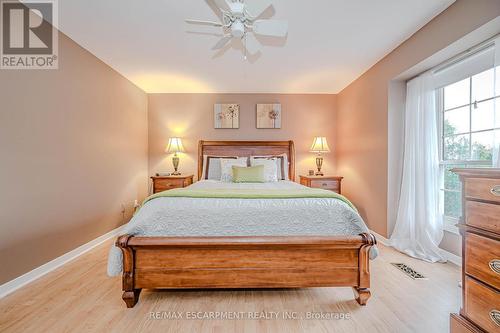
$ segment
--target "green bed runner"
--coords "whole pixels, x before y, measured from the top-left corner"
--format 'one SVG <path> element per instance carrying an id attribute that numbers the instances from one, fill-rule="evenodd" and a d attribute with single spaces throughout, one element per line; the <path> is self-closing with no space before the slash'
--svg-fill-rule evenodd
<path id="1" fill-rule="evenodd" d="M 156 193 L 150 196 L 144 200 L 143 205 L 147 202 L 157 198 L 168 197 L 204 198 L 215 198 L 238 199 L 282 199 L 305 198 L 330 198 L 337 199 L 347 204 L 353 209 L 357 211 L 354 205 L 345 197 L 332 191 L 320 189 L 310 188 L 286 190 L 276 189 L 201 189 L 179 188 Z"/>

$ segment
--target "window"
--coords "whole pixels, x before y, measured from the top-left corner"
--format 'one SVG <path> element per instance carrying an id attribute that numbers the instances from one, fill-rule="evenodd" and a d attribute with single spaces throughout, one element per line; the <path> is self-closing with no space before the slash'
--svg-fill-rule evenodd
<path id="1" fill-rule="evenodd" d="M 495 131 L 500 131 L 500 119 L 495 118 L 495 102 L 497 110 L 500 109 L 500 82 L 495 85 L 494 67 L 488 70 L 438 89 L 437 94 L 440 111 L 440 159 L 442 179 L 441 190 L 441 204 L 444 215 L 445 230 L 457 232 L 455 225 L 462 214 L 461 199 L 461 184 L 458 176 L 448 171 L 453 168 L 476 167 L 492 167 L 492 153 Z"/>

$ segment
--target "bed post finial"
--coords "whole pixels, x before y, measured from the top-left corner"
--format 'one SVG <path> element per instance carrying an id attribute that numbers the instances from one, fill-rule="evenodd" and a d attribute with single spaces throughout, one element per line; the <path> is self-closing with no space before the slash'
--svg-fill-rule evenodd
<path id="1" fill-rule="evenodd" d="M 116 246 L 120 248 L 125 248 L 128 246 L 128 242 L 129 240 L 132 236 L 128 234 L 126 234 L 118 237 L 115 243 Z"/>
<path id="2" fill-rule="evenodd" d="M 360 234 L 363 238 L 364 242 L 365 240 L 366 245 L 372 246 L 377 244 L 377 242 L 375 236 L 373 234 L 366 232 L 368 233 L 364 233 Z"/>

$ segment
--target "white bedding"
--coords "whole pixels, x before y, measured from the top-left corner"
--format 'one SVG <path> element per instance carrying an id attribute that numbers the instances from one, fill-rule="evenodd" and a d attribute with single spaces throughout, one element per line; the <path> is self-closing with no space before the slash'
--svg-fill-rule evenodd
<path id="1" fill-rule="evenodd" d="M 250 199 L 162 197 L 161 197 L 147 202 L 125 227 L 124 233 L 145 236 L 296 236 L 305 235 L 318 236 L 341 235 L 357 235 L 368 231 L 367 227 L 357 212 L 344 202 L 334 198 Z M 264 190 L 269 189 L 285 189 L 303 188 L 302 185 L 289 181 L 283 181 L 264 183 L 230 183 L 212 180 L 202 180 L 190 186 L 194 189 L 224 189 L 239 188 Z M 121 251 L 117 247 L 112 246 L 108 261 L 108 274 L 114 276 L 121 273 L 122 265 Z M 373 246 L 372 258 L 376 257 L 377 251 Z"/>

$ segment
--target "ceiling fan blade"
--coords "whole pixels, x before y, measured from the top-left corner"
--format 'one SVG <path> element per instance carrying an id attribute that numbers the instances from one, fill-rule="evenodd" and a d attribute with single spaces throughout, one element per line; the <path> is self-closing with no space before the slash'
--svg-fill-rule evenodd
<path id="1" fill-rule="evenodd" d="M 227 12 L 231 12 L 231 10 L 229 4 L 226 0 L 213 0 L 213 1 L 217 6 L 218 7 L 222 10 Z"/>
<path id="2" fill-rule="evenodd" d="M 288 30 L 288 22 L 281 20 L 256 20 L 253 24 L 253 31 L 257 34 L 266 36 L 281 37 L 286 37 Z"/>
<path id="3" fill-rule="evenodd" d="M 214 26 L 217 27 L 222 27 L 223 25 L 222 23 L 218 22 L 210 21 L 198 20 L 186 19 L 185 22 L 191 24 L 208 25 Z"/>
<path id="4" fill-rule="evenodd" d="M 261 15 L 268 7 L 272 5 L 272 0 L 246 0 L 245 2 L 245 6 L 250 15 L 254 18 L 255 18 Z"/>
<path id="5" fill-rule="evenodd" d="M 218 41 L 212 48 L 212 50 L 218 50 L 223 48 L 232 38 L 232 36 L 230 35 L 226 36 L 225 36 Z"/>
<path id="6" fill-rule="evenodd" d="M 251 33 L 246 33 L 245 38 L 245 47 L 248 53 L 252 55 L 253 55 L 257 54 L 260 50 L 260 44 L 253 34 Z"/>

